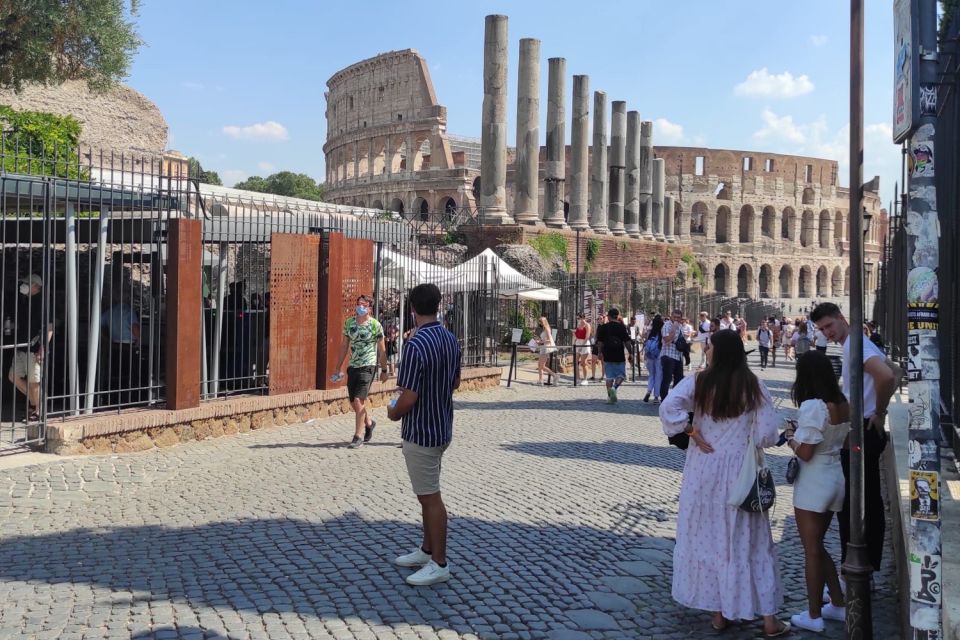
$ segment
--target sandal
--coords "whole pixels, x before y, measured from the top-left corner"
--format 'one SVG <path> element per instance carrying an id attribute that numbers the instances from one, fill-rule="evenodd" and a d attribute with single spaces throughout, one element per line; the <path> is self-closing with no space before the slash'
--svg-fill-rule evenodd
<path id="1" fill-rule="evenodd" d="M 768 633 L 764 630 L 764 636 L 768 638 L 780 637 L 788 633 L 791 628 L 791 624 L 788 622 L 779 621 L 781 626 L 776 632 L 772 633 Z"/>
<path id="2" fill-rule="evenodd" d="M 730 624 L 730 620 L 727 619 L 721 615 L 720 618 L 721 622 L 718 624 L 715 618 L 711 620 L 711 627 L 714 631 L 718 632 L 722 632 L 726 630 Z"/>

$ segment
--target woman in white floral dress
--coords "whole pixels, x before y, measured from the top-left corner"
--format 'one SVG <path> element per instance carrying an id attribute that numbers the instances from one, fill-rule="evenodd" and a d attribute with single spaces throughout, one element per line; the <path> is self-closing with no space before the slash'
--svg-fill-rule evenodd
<path id="1" fill-rule="evenodd" d="M 708 344 L 708 365 L 705 370 L 682 380 L 660 406 L 660 415 L 664 432 L 669 436 L 685 431 L 690 435 L 680 494 L 676 543 L 674 553 L 672 595 L 682 605 L 711 612 L 713 629 L 722 630 L 733 620 L 763 616 L 764 633 L 769 637 L 783 635 L 791 627 L 776 617 L 783 600 L 777 557 L 767 514 L 746 512 L 728 504 L 728 497 L 742 467 L 750 434 L 758 448 L 769 447 L 777 443 L 781 421 L 766 388 L 749 369 L 741 338 L 735 330 L 721 330 L 712 335 Z M 690 412 L 695 415 L 692 424 L 687 425 Z"/>

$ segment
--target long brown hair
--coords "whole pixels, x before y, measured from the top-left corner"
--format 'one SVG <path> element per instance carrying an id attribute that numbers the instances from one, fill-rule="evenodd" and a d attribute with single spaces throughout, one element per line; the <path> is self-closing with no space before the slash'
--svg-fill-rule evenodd
<path id="1" fill-rule="evenodd" d="M 748 365 L 743 343 L 738 333 L 734 330 L 726 329 L 713 333 L 709 339 L 713 351 L 710 365 L 696 377 L 694 400 L 695 410 L 716 420 L 733 418 L 755 410 L 761 405 L 762 397 L 759 381 Z"/>

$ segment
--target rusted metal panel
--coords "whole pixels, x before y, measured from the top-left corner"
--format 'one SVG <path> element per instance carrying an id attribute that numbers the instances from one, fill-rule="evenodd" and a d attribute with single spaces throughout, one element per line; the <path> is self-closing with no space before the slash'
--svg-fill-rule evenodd
<path id="1" fill-rule="evenodd" d="M 168 228 L 167 300 L 166 359 L 167 407 L 175 410 L 198 407 L 200 402 L 202 280 L 202 226 L 200 220 L 177 219 L 170 221 Z"/>
<path id="2" fill-rule="evenodd" d="M 269 393 L 273 395 L 317 389 L 317 346 L 319 315 L 320 236 L 273 233 L 271 239 L 269 368 Z"/>
<path id="3" fill-rule="evenodd" d="M 318 381 L 321 389 L 330 389 L 345 385 L 345 380 L 334 384 L 329 377 L 336 371 L 337 359 L 342 340 L 343 321 L 354 312 L 357 297 L 361 294 L 372 295 L 374 283 L 374 263 L 373 259 L 374 243 L 370 240 L 347 239 L 342 233 L 326 233 L 323 239 L 323 265 L 321 273 L 321 318 L 319 342 L 320 350 Z"/>

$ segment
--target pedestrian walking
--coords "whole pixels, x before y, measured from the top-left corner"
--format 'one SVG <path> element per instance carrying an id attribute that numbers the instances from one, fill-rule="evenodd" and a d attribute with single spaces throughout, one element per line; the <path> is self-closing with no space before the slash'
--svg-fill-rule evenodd
<path id="1" fill-rule="evenodd" d="M 808 331 L 807 325 L 804 321 L 798 324 L 796 331 L 793 334 L 792 341 L 794 358 L 797 359 L 812 348 L 813 344 L 813 340 Z"/>
<path id="2" fill-rule="evenodd" d="M 585 314 L 581 312 L 577 314 L 577 326 L 574 332 L 575 360 L 574 366 L 579 367 L 580 375 L 580 385 L 583 386 L 589 384 L 587 378 L 587 363 L 591 355 L 591 342 L 593 330 L 591 325 L 587 320 Z"/>
<path id="3" fill-rule="evenodd" d="M 603 365 L 602 357 L 596 337 L 599 328 L 605 324 L 605 317 L 601 314 L 597 319 L 594 329 L 592 341 L 593 343 L 591 351 L 592 355 L 591 362 L 591 374 L 590 381 L 596 381 L 596 368 L 599 363 L 601 366 L 601 374 L 600 381 L 604 381 L 602 363 Z"/>
<path id="4" fill-rule="evenodd" d="M 771 316 L 769 320 L 768 326 L 771 330 L 772 336 L 772 342 L 770 352 L 772 363 L 771 361 L 771 366 L 775 368 L 776 366 L 777 354 L 781 346 L 782 338 L 782 328 L 780 323 L 775 316 Z"/>
<path id="5" fill-rule="evenodd" d="M 799 473 L 794 483 L 794 509 L 797 528 L 804 550 L 804 565 L 808 605 L 806 610 L 792 616 L 793 626 L 821 633 L 825 627 L 824 620 L 845 621 L 845 601 L 835 563 L 824 545 L 824 540 L 834 514 L 842 509 L 845 495 L 843 469 L 840 460 L 841 448 L 850 428 L 848 403 L 839 386 L 830 361 L 827 356 L 817 351 L 809 351 L 798 360 L 791 398 L 799 410 L 795 430 L 791 427 L 786 430 L 787 444 L 795 453 L 799 461 Z M 825 584 L 829 593 L 829 600 L 825 605 L 823 595 Z"/>
<path id="6" fill-rule="evenodd" d="M 346 375 L 349 402 L 355 414 L 355 433 L 347 448 L 357 449 L 371 440 L 376 424 L 367 410 L 366 401 L 379 364 L 381 382 L 385 382 L 388 376 L 384 332 L 380 322 L 370 314 L 373 302 L 372 298 L 366 295 L 360 295 L 356 301 L 355 314 L 345 320 L 343 332 L 343 337 L 337 361 L 338 379 Z M 341 369 L 349 349 L 350 355 L 349 364 L 345 374 Z"/>
<path id="7" fill-rule="evenodd" d="M 545 373 L 554 378 L 557 383 L 559 382 L 559 375 L 549 367 L 548 363 L 552 355 L 558 351 L 554 341 L 551 327 L 547 318 L 542 315 L 539 319 L 539 325 L 541 330 L 538 341 L 539 348 L 538 357 L 538 384 L 542 386 L 544 385 L 543 377 Z"/>
<path id="8" fill-rule="evenodd" d="M 706 365 L 706 347 L 705 345 L 709 338 L 711 331 L 711 322 L 708 313 L 702 310 L 699 314 L 699 321 L 697 337 L 697 342 L 699 343 L 701 356 L 698 369 L 703 369 Z"/>
<path id="9" fill-rule="evenodd" d="M 681 351 L 685 370 L 690 370 L 691 366 L 691 346 L 694 341 L 695 331 L 693 326 L 689 319 L 685 317 L 681 321 L 681 331 L 687 347 L 684 351 Z"/>
<path id="10" fill-rule="evenodd" d="M 664 323 L 662 318 L 658 313 L 653 319 L 650 329 L 645 337 L 643 348 L 648 371 L 647 392 L 644 398 L 644 402 L 649 402 L 652 393 L 656 402 L 660 402 L 661 369 L 660 360 L 662 345 L 662 330 Z"/>
<path id="11" fill-rule="evenodd" d="M 671 314 L 671 319 L 665 322 L 662 330 L 661 365 L 661 377 L 660 396 L 661 400 L 665 400 L 669 392 L 671 385 L 676 386 L 682 379 L 684 375 L 681 350 L 685 343 L 681 329 L 682 312 L 678 309 L 674 309 Z"/>
<path id="12" fill-rule="evenodd" d="M 888 442 L 888 436 L 884 427 L 888 404 L 897 386 L 897 381 L 883 353 L 870 340 L 863 340 L 863 407 L 864 429 L 863 447 L 864 469 L 863 487 L 864 495 L 864 532 L 868 556 L 875 571 L 879 571 L 883 553 L 883 543 L 886 524 L 880 478 L 880 457 Z M 837 306 L 832 303 L 821 303 L 812 311 L 811 318 L 828 339 L 842 345 L 843 351 L 842 377 L 844 394 L 849 396 L 851 366 L 850 361 L 849 324 Z M 850 530 L 850 490 L 849 449 L 841 450 L 841 462 L 845 479 L 846 493 L 842 510 L 838 517 L 843 560 L 845 560 Z"/>
<path id="13" fill-rule="evenodd" d="M 401 433 L 403 454 L 411 484 L 421 506 L 423 529 L 422 543 L 416 550 L 395 559 L 396 564 L 403 567 L 420 567 L 405 579 L 408 583 L 417 586 L 425 586 L 449 580 L 451 573 L 446 556 L 447 528 L 447 514 L 441 494 L 440 475 L 442 458 L 452 439 L 453 421 L 453 393 L 460 385 L 462 351 L 456 337 L 436 321 L 441 295 L 437 285 L 420 283 L 410 291 L 409 299 L 414 311 L 416 331 L 404 347 L 404 356 L 397 380 L 400 396 L 388 408 L 388 418 L 393 421 L 402 420 Z"/>
<path id="14" fill-rule="evenodd" d="M 787 318 L 783 328 L 782 340 L 785 360 L 790 361 L 795 359 L 793 352 L 793 338 L 796 328 L 792 320 L 792 319 Z"/>
<path id="15" fill-rule="evenodd" d="M 760 360 L 761 371 L 766 369 L 768 362 L 769 354 L 772 342 L 772 333 L 769 328 L 766 321 L 761 321 L 757 331 L 757 337 Z"/>
<path id="16" fill-rule="evenodd" d="M 613 308 L 608 310 L 608 321 L 597 329 L 597 346 L 603 360 L 603 366 L 608 398 L 608 402 L 612 404 L 617 402 L 617 391 L 624 380 L 626 375 L 626 360 L 625 351 L 629 342 L 629 335 L 625 326 L 620 319 L 619 309 Z"/>
<path id="17" fill-rule="evenodd" d="M 685 431 L 690 438 L 680 491 L 676 541 L 674 549 L 672 591 L 673 599 L 685 606 L 711 612 L 713 629 L 722 631 L 734 620 L 762 615 L 764 632 L 768 637 L 783 636 L 791 627 L 776 617 L 783 600 L 777 556 L 767 512 L 748 512 L 728 503 L 747 454 L 750 441 L 758 448 L 772 447 L 777 441 L 781 422 L 768 391 L 749 368 L 742 340 L 734 330 L 720 330 L 710 337 L 707 368 L 682 380 L 662 403 L 659 411 L 664 433 L 671 437 Z"/>

